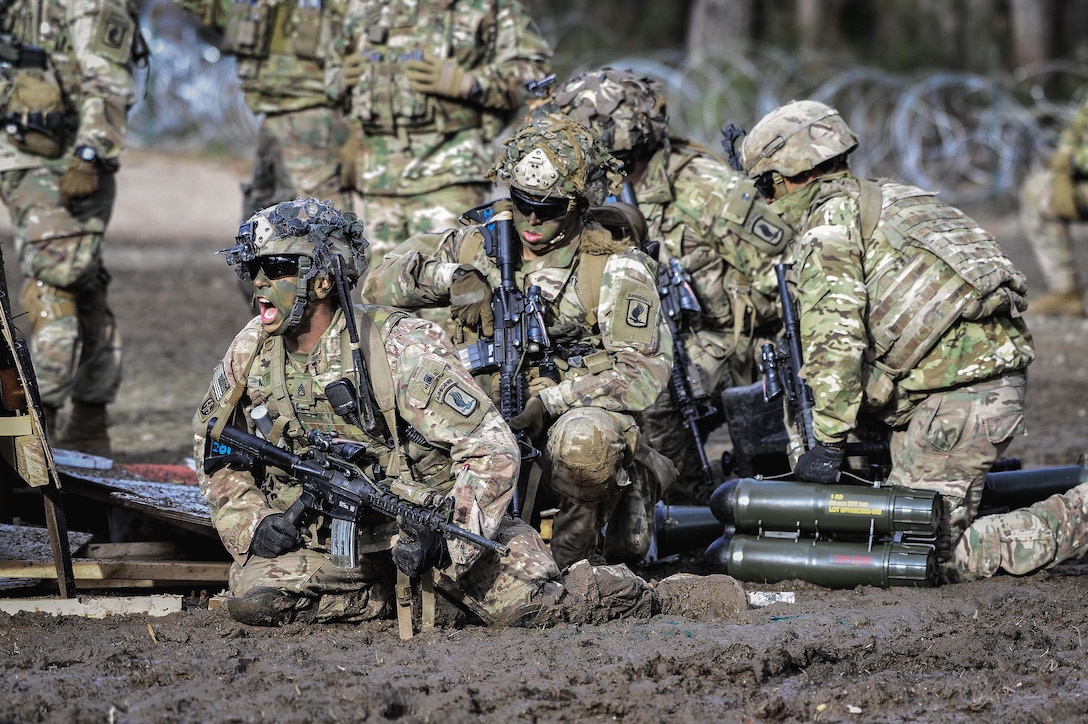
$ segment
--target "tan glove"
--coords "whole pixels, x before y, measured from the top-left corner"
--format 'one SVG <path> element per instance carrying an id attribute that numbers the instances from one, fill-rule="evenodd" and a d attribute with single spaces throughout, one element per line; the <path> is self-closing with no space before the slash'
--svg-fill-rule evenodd
<path id="1" fill-rule="evenodd" d="M 531 438 L 538 438 L 547 428 L 551 421 L 549 416 L 541 400 L 537 397 L 532 397 L 527 401 L 524 411 L 509 421 L 510 429 L 516 431 L 526 430 Z"/>
<path id="2" fill-rule="evenodd" d="M 1051 180 L 1050 211 L 1061 220 L 1076 220 L 1078 216 L 1076 201 L 1075 188 L 1072 171 L 1072 160 L 1069 152 L 1055 153 L 1050 162 Z"/>
<path id="3" fill-rule="evenodd" d="M 529 380 L 527 385 L 529 395 L 534 396 L 538 396 L 540 392 L 546 389 L 557 385 L 558 383 L 550 378 L 541 375 L 537 375 Z"/>
<path id="4" fill-rule="evenodd" d="M 340 149 L 338 156 L 338 174 L 340 190 L 350 190 L 355 188 L 357 174 L 356 161 L 360 148 L 360 133 L 358 128 L 353 128 L 347 140 Z"/>
<path id="5" fill-rule="evenodd" d="M 362 55 L 354 54 L 345 57 L 341 71 L 340 88 L 340 95 L 343 96 L 350 92 L 356 84 L 367 66 L 371 61 Z"/>
<path id="6" fill-rule="evenodd" d="M 494 316 L 491 308 L 492 292 L 491 286 L 482 273 L 475 269 L 466 269 L 462 268 L 455 273 L 454 280 L 450 288 L 450 297 L 451 315 L 468 327 L 480 330 L 481 336 L 488 337 L 494 336 Z"/>
<path id="7" fill-rule="evenodd" d="M 86 197 L 98 190 L 99 180 L 99 171 L 95 163 L 77 158 L 73 158 L 68 168 L 59 181 L 60 201 L 63 206 L 67 206 L 71 200 Z"/>
<path id="8" fill-rule="evenodd" d="M 476 79 L 472 74 L 465 71 L 456 61 L 438 58 L 424 53 L 422 58 L 405 61 L 404 66 L 407 77 L 414 91 L 426 94 L 433 94 L 455 98 L 468 98 L 476 84 Z"/>

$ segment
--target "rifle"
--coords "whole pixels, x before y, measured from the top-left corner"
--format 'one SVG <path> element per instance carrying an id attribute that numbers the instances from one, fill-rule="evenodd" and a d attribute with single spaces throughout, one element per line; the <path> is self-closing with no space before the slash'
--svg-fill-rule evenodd
<path id="1" fill-rule="evenodd" d="M 695 394 L 688 372 L 693 366 L 681 336 L 684 312 L 697 314 L 701 312 L 701 307 L 690 285 L 690 277 L 677 258 L 670 257 L 667 264 L 659 264 L 657 285 L 665 319 L 673 339 L 674 360 L 669 379 L 669 391 L 683 418 L 685 426 L 691 433 L 705 480 L 712 488 L 716 484 L 698 425 L 699 421 L 715 413 L 709 405 L 701 404 Z"/>
<path id="2" fill-rule="evenodd" d="M 813 427 L 813 409 L 815 405 L 813 393 L 800 374 L 803 363 L 799 316 L 789 291 L 786 279 L 786 272 L 792 265 L 779 263 L 774 265 L 783 314 L 783 338 L 786 348 L 769 343 L 763 344 L 761 350 L 761 365 L 763 372 L 764 400 L 769 402 L 784 394 L 786 402 L 792 412 L 807 451 L 815 446 Z"/>
<path id="3" fill-rule="evenodd" d="M 336 568 L 354 568 L 358 566 L 356 543 L 357 520 L 365 510 L 372 510 L 398 521 L 407 520 L 440 534 L 447 539 L 457 538 L 505 557 L 510 551 L 509 547 L 452 524 L 453 499 L 436 494 L 424 496 L 418 502 L 406 500 L 373 478 L 369 477 L 352 463 L 365 455 L 366 446 L 356 442 L 336 440 L 328 433 L 312 430 L 306 435 L 311 447 L 300 456 L 230 425 L 225 425 L 216 438 L 212 435 L 218 418 L 211 418 L 207 426 L 208 444 L 204 465 L 206 473 L 211 473 L 228 465 L 252 470 L 258 462 L 287 471 L 302 485 L 303 493 L 284 515 L 296 528 L 306 514 L 321 514 L 331 518 L 331 559 Z"/>
<path id="4" fill-rule="evenodd" d="M 544 303 L 539 287 L 531 286 L 524 295 L 517 286 L 516 272 L 521 262 L 521 250 L 513 223 L 512 206 L 510 200 L 499 200 L 485 208 L 473 209 L 464 217 L 484 225 L 485 251 L 494 261 L 500 273 L 500 285 L 493 290 L 491 303 L 495 328 L 493 338 L 480 340 L 458 351 L 461 361 L 472 375 L 493 372 L 499 372 L 499 412 L 507 423 L 523 411 L 528 398 L 527 355 L 536 355 L 541 374 L 559 382 L 558 368 L 551 360 L 553 349 L 545 328 L 543 316 Z M 523 462 L 534 460 L 542 454 L 534 446 L 526 430 L 515 431 Z M 521 509 L 518 487 L 516 485 L 510 511 L 514 517 L 520 517 Z M 523 477 L 529 466 L 523 466 Z"/>
<path id="5" fill-rule="evenodd" d="M 714 409 L 706 404 L 700 404 L 700 397 L 695 394 L 688 372 L 693 365 L 684 345 L 681 334 L 685 326 L 685 312 L 697 316 L 703 310 L 691 286 L 691 277 L 677 258 L 671 256 L 666 264 L 659 263 L 657 270 L 657 290 L 661 301 L 663 314 L 672 337 L 674 358 L 669 380 L 669 391 L 681 412 L 685 426 L 691 433 L 705 480 L 712 488 L 716 484 L 698 425 L 699 421 L 714 414 Z M 618 200 L 639 209 L 638 202 L 633 186 L 628 182 L 624 182 Z M 660 242 L 655 240 L 645 243 L 647 253 L 657 261 L 660 253 Z"/>

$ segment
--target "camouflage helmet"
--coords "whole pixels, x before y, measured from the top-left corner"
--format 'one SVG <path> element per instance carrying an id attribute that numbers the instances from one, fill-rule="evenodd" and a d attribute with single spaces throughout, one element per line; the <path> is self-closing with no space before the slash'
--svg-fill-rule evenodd
<path id="1" fill-rule="evenodd" d="M 653 151 L 665 143 L 668 132 L 668 115 L 663 84 L 654 79 L 639 76 L 630 70 L 605 67 L 598 70 L 580 74 L 571 78 L 555 94 L 554 103 L 559 109 L 599 135 L 605 146 L 612 152 L 628 151 L 643 146 Z"/>
<path id="2" fill-rule="evenodd" d="M 488 177 L 493 183 L 499 178 L 513 188 L 538 197 L 559 196 L 570 199 L 585 199 L 591 206 L 600 205 L 609 194 L 618 194 L 622 181 L 621 165 L 593 133 L 565 116 L 552 113 L 530 120 L 506 142 L 497 160 L 488 173 Z"/>
<path id="3" fill-rule="evenodd" d="M 740 151 L 744 172 L 752 179 L 775 170 L 787 178 L 796 176 L 834 158 L 848 154 L 858 146 L 858 138 L 850 129 L 837 110 L 816 101 L 793 101 L 774 110 L 757 123 L 745 137 Z"/>
<path id="4" fill-rule="evenodd" d="M 365 251 L 369 241 L 363 236 L 363 224 L 353 212 L 341 212 L 329 201 L 301 197 L 291 201 L 281 202 L 257 212 L 241 225 L 233 247 L 219 251 L 226 255 L 227 263 L 235 267 L 240 279 L 252 281 L 246 263 L 260 256 L 297 255 L 309 259 L 309 263 L 300 266 L 300 277 L 308 281 L 319 275 L 331 275 L 333 271 L 333 257 L 342 257 L 342 269 L 350 286 L 354 284 L 366 269 Z"/>

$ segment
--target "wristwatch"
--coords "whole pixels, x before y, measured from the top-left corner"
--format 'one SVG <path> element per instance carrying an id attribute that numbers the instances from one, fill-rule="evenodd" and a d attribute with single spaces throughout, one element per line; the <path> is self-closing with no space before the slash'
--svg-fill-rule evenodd
<path id="1" fill-rule="evenodd" d="M 76 147 L 74 153 L 75 157 L 83 161 L 94 163 L 99 159 L 96 151 L 93 147 L 82 145 Z"/>

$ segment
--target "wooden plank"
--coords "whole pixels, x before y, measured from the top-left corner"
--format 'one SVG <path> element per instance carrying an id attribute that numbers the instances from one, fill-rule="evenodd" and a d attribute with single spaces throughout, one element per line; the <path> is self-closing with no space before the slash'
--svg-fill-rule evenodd
<path id="1" fill-rule="evenodd" d="M 0 559 L 9 560 L 27 560 L 45 562 L 53 562 L 49 530 L 40 526 L 0 524 Z M 93 538 L 92 534 L 68 530 L 67 540 L 71 551 L 77 551 Z"/>
<path id="2" fill-rule="evenodd" d="M 208 562 L 145 561 L 121 561 L 73 559 L 72 568 L 76 580 L 115 579 L 120 581 L 144 579 L 160 581 L 195 581 L 226 582 L 230 563 Z M 56 579 L 56 570 L 51 564 L 31 561 L 0 560 L 0 577 Z"/>
<path id="3" fill-rule="evenodd" d="M 99 619 L 109 615 L 128 614 L 142 614 L 159 617 L 182 611 L 182 597 L 178 595 L 151 595 L 132 597 L 100 597 L 80 596 L 76 598 L 64 599 L 51 598 L 47 599 L 25 598 L 0 600 L 0 612 L 11 614 L 26 612 L 45 612 L 55 616 L 64 615 L 74 615 Z"/>
<path id="4" fill-rule="evenodd" d="M 103 543 L 93 543 L 87 546 L 85 558 L 94 559 L 100 559 L 177 560 L 182 558 L 180 546 L 175 542 L 154 541 L 155 542 Z"/>

